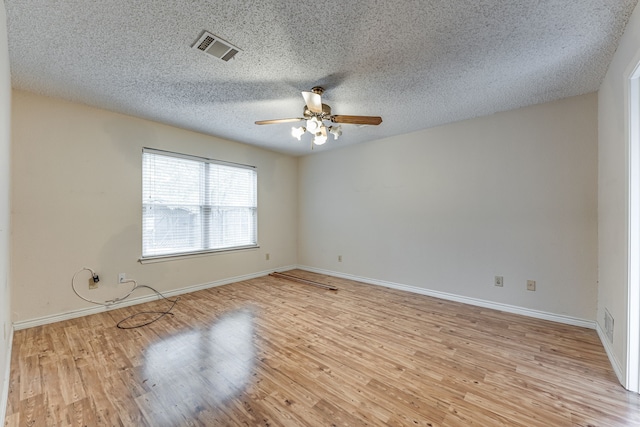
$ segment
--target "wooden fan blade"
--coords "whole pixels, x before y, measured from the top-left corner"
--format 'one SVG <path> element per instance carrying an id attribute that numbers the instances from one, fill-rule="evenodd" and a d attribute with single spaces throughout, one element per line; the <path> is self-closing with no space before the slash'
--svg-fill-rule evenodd
<path id="1" fill-rule="evenodd" d="M 353 124 L 370 125 L 378 125 L 382 122 L 382 118 L 378 116 L 362 116 L 340 115 L 331 116 L 331 121 L 335 123 Z"/>
<path id="2" fill-rule="evenodd" d="M 313 92 L 302 92 L 302 95 L 305 101 L 307 107 L 311 112 L 316 113 L 321 113 L 323 112 L 322 108 L 322 104 L 321 95 Z"/>
<path id="3" fill-rule="evenodd" d="M 273 124 L 284 123 L 295 122 L 305 120 L 304 118 L 287 118 L 285 119 L 276 119 L 268 120 L 256 121 L 255 124 L 260 125 Z"/>

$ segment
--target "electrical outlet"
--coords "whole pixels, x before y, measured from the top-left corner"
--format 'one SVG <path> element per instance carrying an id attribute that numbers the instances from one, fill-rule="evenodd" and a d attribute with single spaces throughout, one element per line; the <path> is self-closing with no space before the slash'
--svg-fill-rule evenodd
<path id="1" fill-rule="evenodd" d="M 265 254 L 265 258 L 268 262 L 270 259 L 270 254 L 268 253 Z"/>
<path id="2" fill-rule="evenodd" d="M 122 283 L 126 282 L 126 273 L 119 273 L 118 276 L 118 283 Z"/>
<path id="3" fill-rule="evenodd" d="M 98 282 L 95 282 L 92 277 L 88 281 L 88 287 L 90 290 L 93 289 L 97 289 L 98 287 Z"/>
<path id="4" fill-rule="evenodd" d="M 499 287 L 503 287 L 503 276 L 495 276 L 494 281 L 494 285 Z"/>
<path id="5" fill-rule="evenodd" d="M 338 262 L 342 262 L 342 255 L 338 255 Z"/>
<path id="6" fill-rule="evenodd" d="M 530 291 L 535 291 L 536 289 L 536 281 L 532 280 L 527 280 L 527 290 Z"/>

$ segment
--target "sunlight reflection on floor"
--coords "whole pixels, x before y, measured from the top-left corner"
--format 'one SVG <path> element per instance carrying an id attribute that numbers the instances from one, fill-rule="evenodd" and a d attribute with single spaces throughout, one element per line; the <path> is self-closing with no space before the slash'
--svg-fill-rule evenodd
<path id="1" fill-rule="evenodd" d="M 155 396 L 151 400 L 142 395 L 136 400 L 142 409 L 153 418 L 162 413 L 162 419 L 172 419 L 183 418 L 185 409 L 191 407 L 219 405 L 245 391 L 250 384 L 256 351 L 253 340 L 254 328 L 254 315 L 250 308 L 231 312 L 218 319 L 209 329 L 189 330 L 181 334 L 171 336 L 149 346 L 145 353 L 145 362 L 142 374 L 148 387 Z"/>

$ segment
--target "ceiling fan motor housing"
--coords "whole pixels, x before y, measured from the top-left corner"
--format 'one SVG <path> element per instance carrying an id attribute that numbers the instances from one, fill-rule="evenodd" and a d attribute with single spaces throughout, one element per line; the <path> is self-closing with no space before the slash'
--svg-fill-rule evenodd
<path id="1" fill-rule="evenodd" d="M 307 106 L 305 104 L 303 111 L 303 117 L 307 119 L 308 119 L 315 116 L 321 119 L 323 119 L 326 117 L 331 115 L 331 107 L 326 104 L 322 103 L 322 113 L 315 113 L 311 112 Z"/>

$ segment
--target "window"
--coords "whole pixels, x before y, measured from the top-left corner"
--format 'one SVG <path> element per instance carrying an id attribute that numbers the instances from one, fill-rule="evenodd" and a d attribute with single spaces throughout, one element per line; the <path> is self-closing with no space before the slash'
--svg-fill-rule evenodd
<path id="1" fill-rule="evenodd" d="M 257 247 L 257 173 L 255 167 L 226 163 L 208 159 L 144 148 L 143 153 L 143 206 L 142 259 L 199 253 L 252 247 Z"/>

